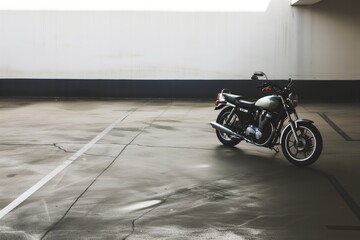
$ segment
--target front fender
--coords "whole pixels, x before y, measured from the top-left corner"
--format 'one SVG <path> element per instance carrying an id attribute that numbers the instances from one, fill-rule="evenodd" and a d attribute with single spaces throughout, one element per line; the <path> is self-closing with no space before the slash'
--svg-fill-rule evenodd
<path id="1" fill-rule="evenodd" d="M 299 119 L 294 121 L 295 125 L 295 128 L 298 128 L 298 124 L 301 123 L 306 123 L 313 124 L 314 122 L 314 121 L 306 119 Z M 280 141 L 281 145 L 283 140 L 283 135 L 285 131 L 289 128 L 291 128 L 290 122 L 283 130 L 281 134 L 280 140 L 281 142 Z"/>
<path id="2" fill-rule="evenodd" d="M 313 124 L 314 122 L 314 121 L 306 119 L 299 119 L 294 121 L 295 125 L 296 129 L 297 128 L 299 123 L 304 123 L 302 122 L 307 123 Z"/>

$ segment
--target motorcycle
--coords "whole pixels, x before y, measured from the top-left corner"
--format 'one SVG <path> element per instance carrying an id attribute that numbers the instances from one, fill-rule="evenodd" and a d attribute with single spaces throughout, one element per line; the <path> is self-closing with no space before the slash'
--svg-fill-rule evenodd
<path id="1" fill-rule="evenodd" d="M 261 86 L 257 87 L 262 89 L 262 91 L 273 91 L 274 94 L 265 96 L 254 102 L 245 100 L 243 96 L 231 94 L 230 90 L 224 89 L 217 95 L 217 99 L 215 105 L 215 110 L 223 109 L 219 114 L 215 122 L 211 122 L 211 126 L 216 129 L 216 136 L 222 144 L 233 147 L 243 141 L 262 147 L 270 148 L 278 153 L 279 149 L 275 146 L 281 145 L 282 152 L 288 161 L 297 166 L 307 166 L 315 162 L 321 154 L 323 141 L 320 132 L 314 125 L 313 121 L 306 119 L 300 119 L 295 109 L 298 104 L 298 96 L 290 90 L 294 83 L 290 78 L 286 87 L 281 87 L 274 83 L 270 83 L 265 73 L 257 70 L 252 76 L 252 80 L 259 80 L 259 77 L 265 77 L 265 80 Z M 289 124 L 284 124 L 287 119 Z"/>

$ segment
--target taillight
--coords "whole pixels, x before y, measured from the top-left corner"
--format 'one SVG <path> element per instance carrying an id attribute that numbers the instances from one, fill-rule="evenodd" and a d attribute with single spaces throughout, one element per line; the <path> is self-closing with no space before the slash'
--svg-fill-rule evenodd
<path id="1" fill-rule="evenodd" d="M 217 97 L 217 99 L 215 103 L 215 106 L 218 106 L 221 98 L 222 97 L 220 92 L 219 94 L 218 92 Z"/>

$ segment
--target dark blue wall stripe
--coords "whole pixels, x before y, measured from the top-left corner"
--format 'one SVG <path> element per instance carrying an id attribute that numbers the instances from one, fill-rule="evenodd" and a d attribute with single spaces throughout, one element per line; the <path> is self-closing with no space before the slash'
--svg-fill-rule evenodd
<path id="1" fill-rule="evenodd" d="M 0 96 L 5 97 L 68 97 L 99 98 L 103 97 L 124 98 L 215 98 L 217 93 L 223 88 L 228 88 L 234 93 L 240 94 L 250 98 L 257 98 L 263 94 L 256 88 L 261 82 L 249 80 L 99 80 L 77 79 L 0 79 Z M 295 91 L 299 94 L 301 100 L 305 101 L 360 102 L 360 80 L 336 80 L 332 81 L 322 80 L 312 81 L 306 80 L 296 80 L 294 87 Z M 286 84 L 286 81 L 278 80 L 279 85 Z"/>

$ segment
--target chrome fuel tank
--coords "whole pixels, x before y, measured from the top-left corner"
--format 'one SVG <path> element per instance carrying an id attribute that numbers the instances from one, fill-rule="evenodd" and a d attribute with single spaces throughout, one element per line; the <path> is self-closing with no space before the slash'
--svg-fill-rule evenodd
<path id="1" fill-rule="evenodd" d="M 266 96 L 261 98 L 256 101 L 255 106 L 260 108 L 265 109 L 269 111 L 275 111 L 279 109 L 281 105 L 281 99 L 279 96 L 275 95 L 270 95 L 272 96 Z"/>

